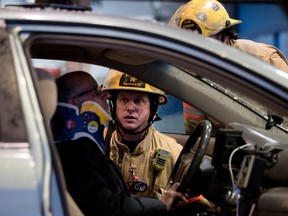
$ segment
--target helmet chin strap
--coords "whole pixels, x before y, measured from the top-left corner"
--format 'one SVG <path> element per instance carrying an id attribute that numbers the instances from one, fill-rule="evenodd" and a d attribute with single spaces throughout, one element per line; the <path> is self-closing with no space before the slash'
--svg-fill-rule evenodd
<path id="1" fill-rule="evenodd" d="M 158 115 L 156 112 L 155 114 L 147 126 L 143 129 L 141 131 L 133 132 L 133 130 L 129 130 L 125 129 L 121 123 L 117 120 L 117 117 L 115 120 L 115 124 L 121 128 L 125 133 L 132 135 L 140 134 L 147 130 L 155 121 L 158 121 L 162 119 L 158 116 Z"/>

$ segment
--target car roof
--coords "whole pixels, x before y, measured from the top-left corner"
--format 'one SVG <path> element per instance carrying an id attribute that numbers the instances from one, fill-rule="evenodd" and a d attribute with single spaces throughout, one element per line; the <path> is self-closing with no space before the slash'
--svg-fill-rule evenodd
<path id="1" fill-rule="evenodd" d="M 236 85 L 229 86 L 227 79 L 232 79 L 236 76 L 243 83 L 239 83 L 239 88 L 244 88 L 241 84 L 253 81 L 257 85 L 269 91 L 275 96 L 274 103 L 284 103 L 276 100 L 279 95 L 287 102 L 288 100 L 287 89 L 287 74 L 247 54 L 232 48 L 210 38 L 206 38 L 181 29 L 168 26 L 162 23 L 154 22 L 132 18 L 100 14 L 84 11 L 43 10 L 16 8 L 0 9 L 0 19 L 3 19 L 11 30 L 15 27 L 22 26 L 22 31 L 49 32 L 49 26 L 53 30 L 58 27 L 58 31 L 68 34 L 73 31 L 76 26 L 86 31 L 91 27 L 91 33 L 98 35 L 95 31 L 95 27 L 100 31 L 99 35 L 106 35 L 107 39 L 120 38 L 127 40 L 133 40 L 154 46 L 165 48 L 165 51 L 170 50 L 185 55 L 187 65 L 189 68 L 193 63 L 195 70 L 204 76 L 210 77 L 221 84 L 227 85 L 233 89 Z M 74 59 L 93 64 L 99 64 L 105 66 L 105 62 L 111 63 L 111 59 L 119 67 L 114 69 L 124 69 L 129 73 L 153 85 L 157 83 L 167 92 L 176 91 L 165 84 L 161 85 L 161 77 L 165 77 L 167 81 L 173 82 L 177 85 L 189 85 L 180 80 L 175 79 L 172 75 L 164 71 L 158 71 L 160 76 L 154 77 L 151 81 L 151 74 L 139 68 L 149 64 L 149 67 L 155 67 L 160 62 L 154 62 L 158 59 L 148 57 L 139 52 L 126 52 L 123 59 L 123 50 L 119 50 L 110 48 L 109 52 L 103 48 L 91 48 L 90 45 L 86 47 L 82 44 L 79 48 L 79 55 Z M 32 49 L 32 56 L 36 58 L 42 58 L 49 57 L 49 50 L 40 51 L 43 47 L 40 42 L 40 46 L 35 45 Z M 78 46 L 74 43 L 67 46 L 67 53 L 59 53 L 62 59 L 73 60 L 69 52 L 69 48 L 73 49 Z M 63 46 L 55 41 L 53 53 L 57 52 L 57 46 Z M 52 38 L 48 38 L 45 43 L 49 44 L 49 49 L 51 48 Z M 176 57 L 170 61 L 178 64 Z M 169 67 L 162 62 L 162 68 Z M 115 35 L 116 30 L 123 33 Z M 271 83 L 278 84 L 276 89 Z M 188 96 L 180 99 L 189 100 Z M 137 74 L 138 68 L 142 75 Z M 280 112 L 286 112 L 286 107 Z M 209 59 L 205 58 L 206 52 Z M 271 80 L 265 83 L 263 80 Z M 159 37 L 159 41 L 154 39 Z M 85 33 L 89 35 L 90 31 Z M 199 59 L 202 63 L 197 62 Z M 186 65 L 182 65 L 184 69 Z"/>
<path id="2" fill-rule="evenodd" d="M 75 25 L 79 24 L 87 26 L 88 25 L 94 25 L 113 28 L 122 28 L 128 31 L 136 32 L 137 31 L 149 32 L 153 34 L 165 37 L 167 40 L 169 39 L 173 40 L 177 34 L 177 40 L 193 45 L 193 47 L 200 49 L 204 49 L 216 55 L 220 54 L 222 58 L 225 58 L 245 67 L 253 67 L 253 71 L 260 73 L 265 72 L 266 68 L 260 68 L 254 67 L 255 61 L 258 65 L 257 59 L 246 61 L 248 63 L 240 63 L 247 59 L 247 55 L 242 53 L 241 51 L 235 51 L 235 55 L 228 55 L 227 52 L 231 52 L 231 48 L 227 46 L 223 46 L 223 44 L 216 41 L 212 42 L 204 42 L 201 35 L 194 35 L 191 39 L 191 33 L 181 29 L 168 26 L 164 23 L 156 22 L 151 22 L 151 20 L 143 20 L 127 17 L 103 14 L 93 13 L 89 11 L 85 11 L 55 10 L 45 10 L 29 9 L 18 7 L 8 8 L 0 9 L 0 19 L 4 20 L 12 26 L 14 25 L 27 25 L 31 24 L 35 25 L 40 24 L 62 25 L 65 23 L 69 23 Z M 211 38 L 204 38 L 208 41 L 211 41 Z M 274 70 L 273 66 L 267 70 Z M 28 11 L 29 15 L 26 15 Z M 219 51 L 221 47 L 221 53 Z M 281 84 L 281 80 L 278 80 Z"/>

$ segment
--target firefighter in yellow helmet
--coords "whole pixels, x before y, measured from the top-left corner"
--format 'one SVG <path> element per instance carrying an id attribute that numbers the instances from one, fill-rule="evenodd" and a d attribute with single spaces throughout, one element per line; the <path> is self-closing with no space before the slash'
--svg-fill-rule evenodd
<path id="1" fill-rule="evenodd" d="M 287 59 L 281 51 L 275 47 L 266 44 L 254 42 L 250 40 L 238 39 L 238 35 L 234 26 L 241 23 L 241 21 L 231 18 L 221 3 L 216 0 L 192 0 L 177 9 L 169 21 L 169 25 L 178 27 L 201 34 L 204 36 L 211 37 L 256 57 L 268 63 L 273 65 L 279 69 L 288 72 L 288 63 Z M 192 130 L 199 121 L 208 117 L 203 113 L 195 108 L 183 102 L 184 118 L 184 125 L 186 133 Z M 218 125 L 217 128 L 222 126 L 213 119 L 214 125 Z"/>
<path id="2" fill-rule="evenodd" d="M 183 147 L 173 139 L 161 133 L 152 127 L 153 122 L 160 119 L 157 114 L 158 105 L 165 104 L 167 100 L 165 93 L 162 91 L 127 74 L 112 69 L 108 74 L 103 84 L 105 90 L 109 91 L 111 95 L 111 112 L 115 126 L 115 130 L 113 131 L 109 142 L 110 146 L 110 158 L 118 165 L 131 193 L 140 196 L 148 196 L 160 198 L 164 191 L 175 163 Z"/>
<path id="3" fill-rule="evenodd" d="M 192 0 L 186 4 L 179 7 L 173 15 L 169 21 L 169 25 L 174 25 L 188 30 L 195 31 L 205 36 L 209 37 L 214 35 L 241 22 L 240 20 L 231 19 L 228 14 L 226 10 L 221 3 L 215 0 Z M 231 35 L 232 37 L 235 35 Z"/>
<path id="4" fill-rule="evenodd" d="M 250 40 L 238 39 L 238 35 L 234 26 L 241 23 L 242 21 L 230 18 L 228 13 L 221 3 L 216 0 L 192 0 L 186 4 L 179 7 L 175 12 L 169 21 L 169 25 L 175 26 L 202 34 L 203 36 L 212 37 L 234 47 L 239 49 L 256 57 L 268 63 L 273 65 L 277 68 L 286 72 L 288 72 L 288 60 L 280 50 L 273 46 L 261 43 L 258 43 Z"/>

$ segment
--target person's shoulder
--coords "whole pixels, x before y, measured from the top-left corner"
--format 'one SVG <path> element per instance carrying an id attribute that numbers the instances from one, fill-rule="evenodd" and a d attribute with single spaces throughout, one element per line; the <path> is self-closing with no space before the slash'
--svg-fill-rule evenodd
<path id="1" fill-rule="evenodd" d="M 263 54 L 263 52 L 264 52 L 270 55 L 271 53 L 276 52 L 279 50 L 275 47 L 271 45 L 263 43 L 253 41 L 253 40 L 242 39 L 238 39 L 235 44 L 235 47 L 252 54 L 254 54 L 257 56 L 256 54 L 259 53 Z"/>
<path id="2" fill-rule="evenodd" d="M 271 46 L 267 44 L 257 42 L 252 40 L 244 39 L 237 39 L 235 43 L 235 47 L 241 49 L 239 50 L 244 50 L 244 51 L 255 48 L 256 46 L 256 48 L 265 49 L 272 47 L 273 46 Z"/>
<path id="3" fill-rule="evenodd" d="M 249 46 L 257 44 L 261 44 L 252 40 L 244 39 L 237 39 L 236 42 L 236 44 L 239 44 L 245 46 Z"/>

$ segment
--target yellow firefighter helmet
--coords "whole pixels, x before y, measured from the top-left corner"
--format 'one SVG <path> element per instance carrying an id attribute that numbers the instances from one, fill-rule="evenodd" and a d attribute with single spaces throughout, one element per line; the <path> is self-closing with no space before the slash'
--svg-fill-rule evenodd
<path id="1" fill-rule="evenodd" d="M 159 104 L 163 104 L 167 103 L 167 98 L 164 92 L 132 76 L 113 69 L 111 69 L 107 75 L 103 83 L 104 90 L 110 91 L 111 92 L 115 90 L 127 90 L 140 91 L 154 94 L 159 95 Z"/>
<path id="2" fill-rule="evenodd" d="M 180 27 L 184 29 L 195 31 L 205 36 L 212 36 L 222 31 L 223 30 L 240 23 L 243 21 L 230 18 L 226 10 L 221 3 L 216 0 L 192 0 L 184 5 L 183 5 L 177 9 L 169 21 L 169 25 Z"/>

